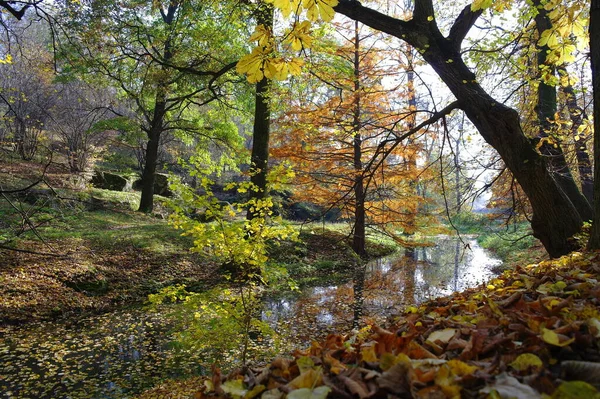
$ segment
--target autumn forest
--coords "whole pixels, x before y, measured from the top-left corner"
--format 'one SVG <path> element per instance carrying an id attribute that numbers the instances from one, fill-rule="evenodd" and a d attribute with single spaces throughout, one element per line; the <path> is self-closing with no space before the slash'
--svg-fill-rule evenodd
<path id="1" fill-rule="evenodd" d="M 267 399 L 382 398 L 600 398 L 600 184 L 600 81 L 600 0 L 463 0 L 454 2 L 427 0 L 152 0 L 0 0 L 0 398 L 263 398 Z"/>

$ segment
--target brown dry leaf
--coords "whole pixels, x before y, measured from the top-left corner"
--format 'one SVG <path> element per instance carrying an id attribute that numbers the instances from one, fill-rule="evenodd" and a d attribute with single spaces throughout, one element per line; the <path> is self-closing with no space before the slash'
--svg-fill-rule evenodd
<path id="1" fill-rule="evenodd" d="M 412 370 L 410 363 L 404 362 L 399 362 L 390 369 L 382 374 L 377 380 L 379 387 L 395 394 L 400 395 L 404 395 L 410 393 L 409 374 Z"/>
<path id="2" fill-rule="evenodd" d="M 408 347 L 408 351 L 407 355 L 412 359 L 435 359 L 439 358 L 416 342 L 411 341 Z"/>
<path id="3" fill-rule="evenodd" d="M 438 330 L 431 333 L 425 342 L 427 343 L 429 342 L 438 344 L 442 343 L 443 344 L 447 344 L 456 334 L 457 330 L 453 328 L 447 328 L 443 330 Z"/>
<path id="4" fill-rule="evenodd" d="M 352 394 L 357 395 L 362 399 L 367 398 L 370 394 L 368 389 L 366 385 L 362 381 L 353 379 L 343 375 L 340 375 L 339 378 L 345 385 Z"/>
<path id="5" fill-rule="evenodd" d="M 327 353 L 324 358 L 325 365 L 326 364 L 330 366 L 330 371 L 336 375 L 343 371 L 347 369 L 347 368 L 342 362 L 337 359 L 333 358 L 329 353 Z"/>

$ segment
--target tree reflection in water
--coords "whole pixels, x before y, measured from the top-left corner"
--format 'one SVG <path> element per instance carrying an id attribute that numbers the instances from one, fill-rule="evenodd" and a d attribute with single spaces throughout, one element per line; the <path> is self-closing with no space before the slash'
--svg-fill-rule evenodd
<path id="1" fill-rule="evenodd" d="M 417 304 L 430 299 L 475 286 L 488 280 L 494 276 L 492 268 L 500 264 L 499 260 L 493 258 L 472 239 L 465 240 L 465 244 L 456 238 L 440 237 L 435 247 L 418 248 L 368 263 L 362 267 L 354 267 L 353 282 L 336 286 L 309 287 L 304 289 L 300 295 L 266 300 L 263 318 L 270 321 L 279 331 L 284 331 L 295 342 L 306 342 L 326 336 L 330 332 L 342 333 L 362 326 L 368 322 L 383 322 L 388 316 L 399 313 L 409 305 Z"/>

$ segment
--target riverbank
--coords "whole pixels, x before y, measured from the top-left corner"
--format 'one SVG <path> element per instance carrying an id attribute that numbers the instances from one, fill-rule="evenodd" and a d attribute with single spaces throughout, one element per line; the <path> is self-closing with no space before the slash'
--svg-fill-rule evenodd
<path id="1" fill-rule="evenodd" d="M 81 211 L 39 230 L 45 241 L 24 240 L 15 248 L 19 251 L 0 250 L 0 324 L 13 324 L 74 317 L 78 318 L 146 302 L 148 295 L 170 285 L 183 284 L 193 291 L 202 291 L 211 288 L 224 280 L 218 265 L 212 259 L 188 251 L 194 245 L 189 238 L 183 237 L 164 220 L 120 208 L 107 208 L 95 211 Z M 272 260 L 290 266 L 291 277 L 299 280 L 300 284 L 307 284 L 311 279 L 348 278 L 347 265 L 354 262 L 345 234 L 325 229 L 308 230 L 304 229 L 298 242 L 289 242 L 273 248 Z M 369 242 L 369 252 L 374 258 L 393 252 L 393 246 Z"/>

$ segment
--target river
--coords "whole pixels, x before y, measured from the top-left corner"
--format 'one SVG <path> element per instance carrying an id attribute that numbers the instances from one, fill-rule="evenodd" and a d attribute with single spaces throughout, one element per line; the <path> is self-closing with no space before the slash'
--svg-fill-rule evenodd
<path id="1" fill-rule="evenodd" d="M 182 377 L 206 372 L 201 355 L 174 343 L 174 335 L 169 328 L 175 323 L 170 317 L 172 309 L 164 312 L 153 312 L 142 309 L 130 309 L 78 320 L 36 323 L 22 327 L 10 326 L 0 328 L 0 397 L 4 399 L 29 398 L 102 399 L 125 398 L 142 391 L 164 379 Z M 286 293 L 264 300 L 262 318 L 297 346 L 333 331 L 341 333 L 370 321 L 380 322 L 410 305 L 478 285 L 494 276 L 494 267 L 502 263 L 477 245 L 476 240 L 439 237 L 436 246 L 419 248 L 409 256 L 397 254 L 371 262 L 355 273 L 354 281 L 334 286 L 307 287 L 301 293 Z"/>

